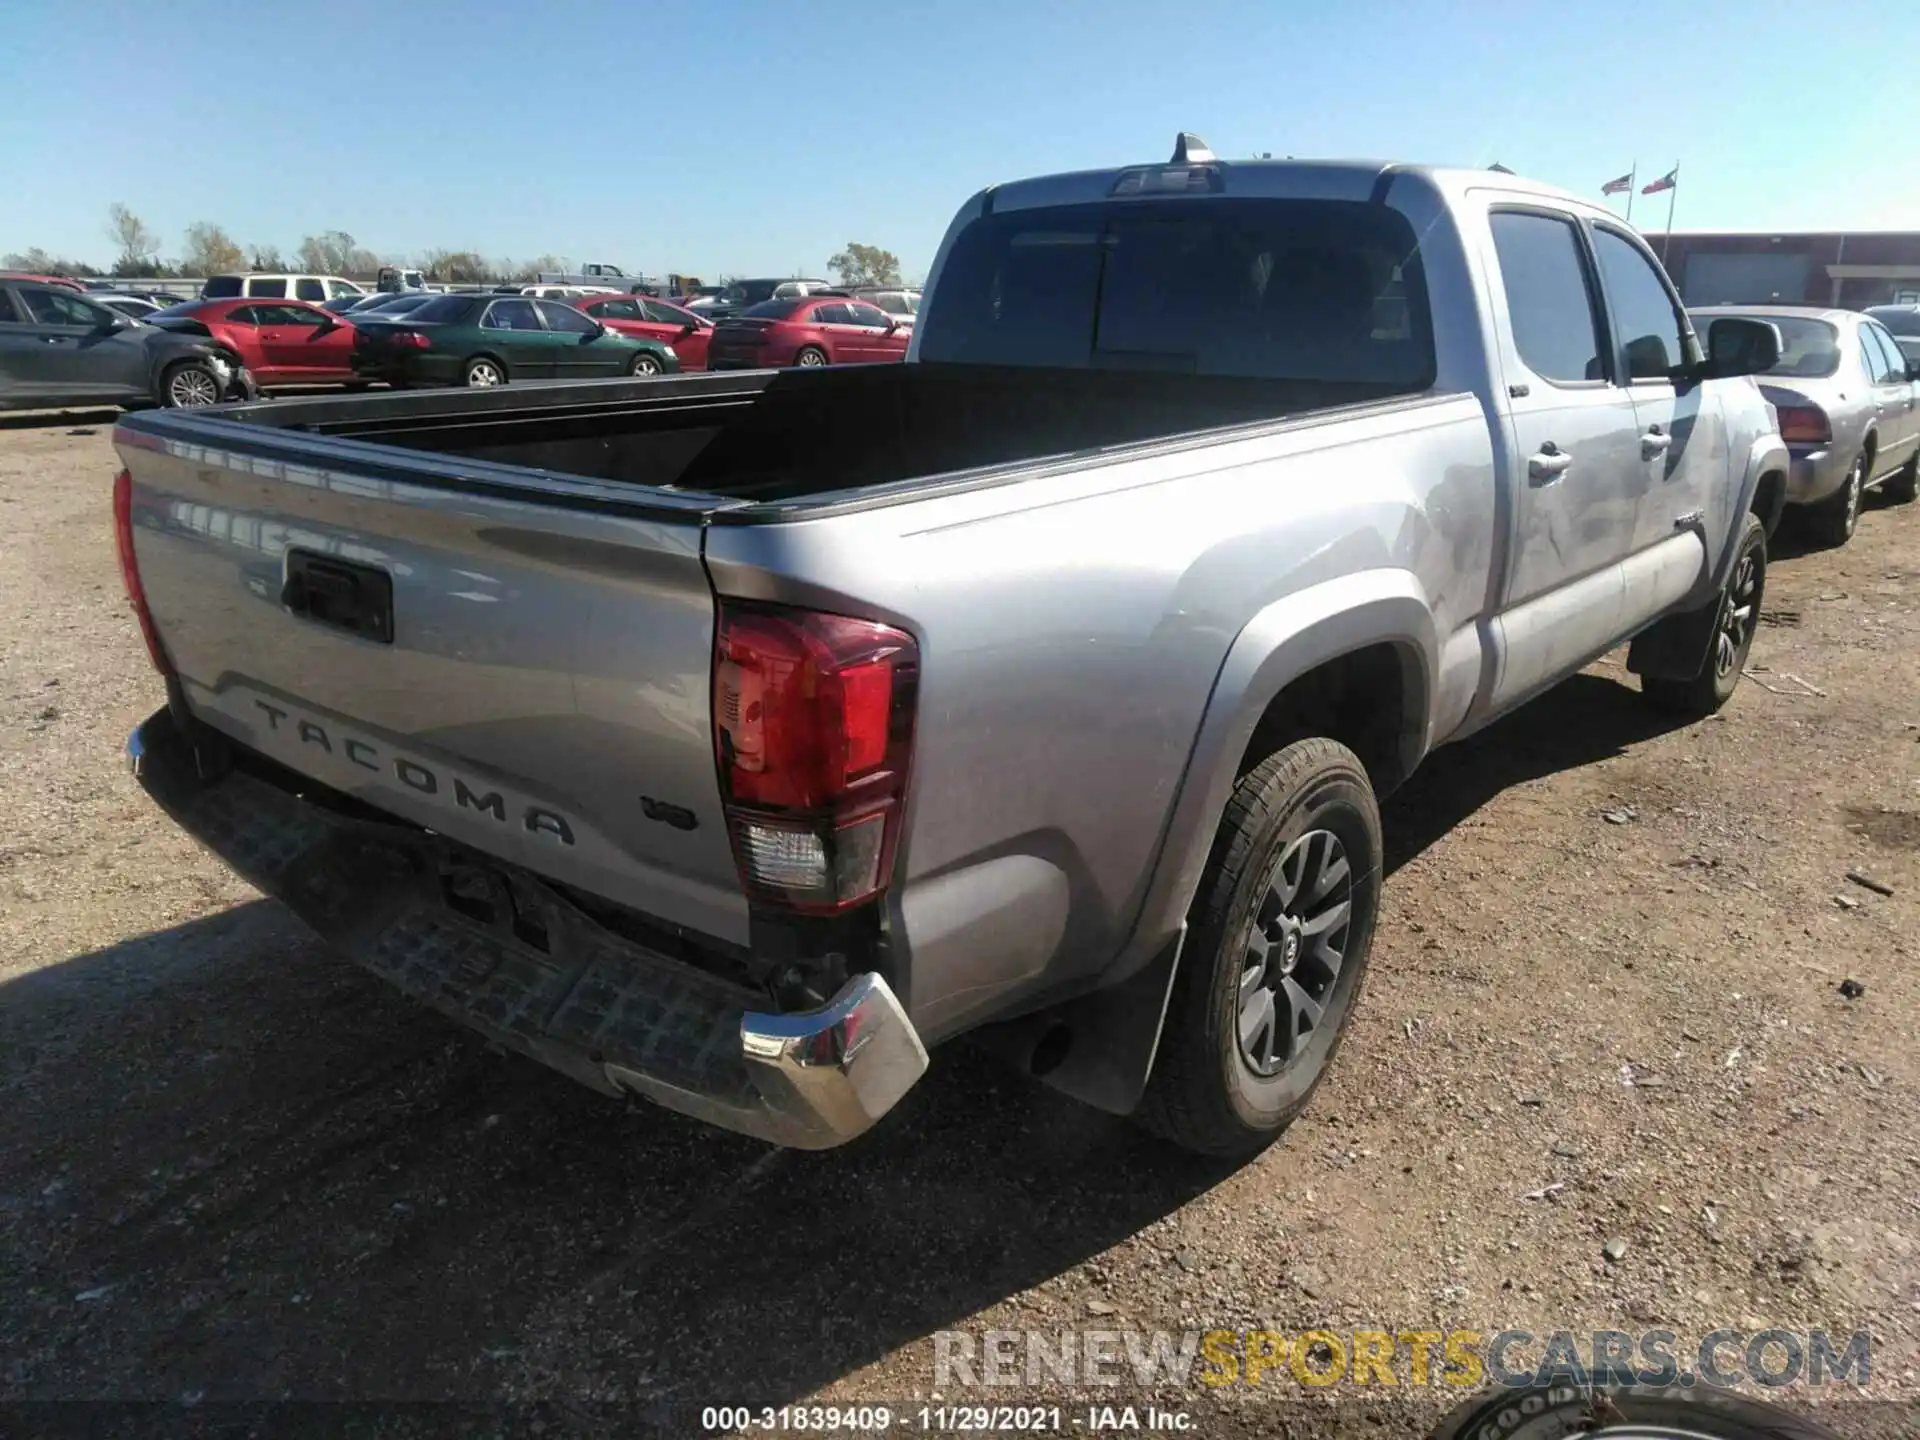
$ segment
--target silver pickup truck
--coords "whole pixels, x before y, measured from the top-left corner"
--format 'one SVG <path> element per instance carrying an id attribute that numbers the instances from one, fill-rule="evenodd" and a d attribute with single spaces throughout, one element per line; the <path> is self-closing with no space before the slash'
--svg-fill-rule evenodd
<path id="1" fill-rule="evenodd" d="M 118 428 L 117 533 L 126 582 L 168 701 L 130 740 L 138 780 L 182 826 L 361 964 L 490 1038 L 613 1095 L 636 1095 L 787 1146 L 831 1147 L 869 1128 L 923 1075 L 929 1046 L 975 1031 L 1045 1082 L 1207 1153 L 1256 1149 L 1297 1114 L 1328 1067 L 1361 987 L 1383 882 L 1378 797 L 1442 743 L 1469 734 L 1625 640 L 1648 702 L 1702 715 L 1728 700 L 1751 642 L 1789 455 L 1751 375 L 1778 357 L 1775 326 L 1728 319 L 1698 338 L 1648 247 L 1606 210 L 1504 173 L 1350 163 L 1224 163 L 1184 136 L 1172 161 L 1001 184 L 966 201 L 940 247 L 908 364 L 297 400 L 127 417 Z"/>

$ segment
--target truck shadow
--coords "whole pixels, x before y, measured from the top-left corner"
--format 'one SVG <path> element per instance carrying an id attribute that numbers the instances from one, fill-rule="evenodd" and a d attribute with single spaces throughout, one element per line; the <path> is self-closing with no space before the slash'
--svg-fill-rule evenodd
<path id="1" fill-rule="evenodd" d="M 1231 1173 L 1161 1147 L 1129 1126 L 1052 1095 L 963 1047 L 950 1047 L 894 1116 L 850 1147 L 821 1154 L 778 1152 L 647 1107 L 626 1110 L 522 1059 L 505 1057 L 328 954 L 276 904 L 256 902 L 23 975 L 0 990 L 0 1335 L 8 1338 L 14 1397 L 495 1401 L 504 1396 L 625 1405 L 687 1434 L 700 1404 L 770 1404 L 802 1397 L 1013 1295 L 1049 1283 L 1050 1325 L 1081 1324 L 1094 1294 L 1074 1268 L 1172 1213 Z M 1508 784 L 1609 756 L 1662 728 L 1629 691 L 1583 676 L 1538 703 L 1527 718 L 1444 752 L 1392 802 L 1387 824 L 1399 865 Z M 900 1401 L 932 1380 L 916 1368 L 862 1386 Z M 1157 1251 L 1133 1251 L 1128 1265 L 1159 1263 Z"/>

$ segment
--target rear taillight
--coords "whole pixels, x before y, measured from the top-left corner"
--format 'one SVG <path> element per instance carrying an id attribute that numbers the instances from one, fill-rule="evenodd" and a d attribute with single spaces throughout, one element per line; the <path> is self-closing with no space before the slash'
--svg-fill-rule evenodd
<path id="1" fill-rule="evenodd" d="M 388 336 L 388 344 L 394 347 L 424 350 L 431 347 L 431 340 L 426 334 L 416 331 L 400 331 Z"/>
<path id="2" fill-rule="evenodd" d="M 163 676 L 171 676 L 174 672 L 159 639 L 144 593 L 134 546 L 132 518 L 132 479 L 129 471 L 123 468 L 114 479 L 113 506 L 116 544 L 124 587 L 137 619 L 152 662 Z"/>
<path id="3" fill-rule="evenodd" d="M 911 749 L 918 674 L 918 644 L 903 631 L 867 620 L 782 606 L 722 601 L 717 624 L 713 690 L 715 748 L 729 831 L 742 882 L 756 899 L 812 914 L 841 913 L 885 889 L 899 837 Z"/>
<path id="4" fill-rule="evenodd" d="M 1781 405 L 1776 407 L 1781 438 L 1790 443 L 1819 444 L 1831 441 L 1832 435 L 1829 417 L 1822 409 L 1809 405 Z"/>

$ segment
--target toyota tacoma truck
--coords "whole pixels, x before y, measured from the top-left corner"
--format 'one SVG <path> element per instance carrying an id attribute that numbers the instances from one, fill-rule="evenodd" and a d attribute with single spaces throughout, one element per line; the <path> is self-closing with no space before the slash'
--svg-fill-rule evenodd
<path id="1" fill-rule="evenodd" d="M 1501 172 L 1365 163 L 1223 162 L 1187 135 L 1170 161 L 997 184 L 965 201 L 939 248 L 908 363 L 296 400 L 129 416 L 116 429 L 115 521 L 125 584 L 168 699 L 129 742 L 138 781 L 180 825 L 362 965 L 490 1039 L 615 1096 L 634 1095 L 785 1146 L 830 1147 L 866 1131 L 921 1078 L 930 1047 L 972 1031 L 1044 1082 L 1206 1153 L 1258 1149 L 1304 1107 L 1354 1013 L 1383 885 L 1379 798 L 1440 745 L 1470 734 L 1624 641 L 1648 703 L 1702 716 L 1729 700 L 1753 637 L 1789 457 L 1752 375 L 1778 356 L 1774 326 L 1723 319 L 1700 337 L 1642 238 L 1599 206 Z"/>

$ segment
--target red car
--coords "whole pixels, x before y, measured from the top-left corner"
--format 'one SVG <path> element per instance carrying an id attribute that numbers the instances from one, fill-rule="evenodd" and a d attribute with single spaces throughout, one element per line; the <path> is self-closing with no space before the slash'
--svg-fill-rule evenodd
<path id="1" fill-rule="evenodd" d="M 74 291 L 84 293 L 86 288 L 80 281 L 68 277 L 0 270 L 0 281 L 25 281 L 65 287 Z"/>
<path id="2" fill-rule="evenodd" d="M 237 353 L 258 387 L 298 384 L 365 383 L 351 368 L 356 330 L 343 317 L 300 301 L 231 298 L 191 301 L 147 316 L 149 322 L 172 330 L 205 334 Z"/>
<path id="3" fill-rule="evenodd" d="M 850 297 L 813 297 L 769 300 L 750 307 L 737 316 L 721 320 L 713 329 L 707 352 L 707 368 L 716 370 L 904 361 L 912 327 L 901 326 L 875 305 Z"/>
<path id="4" fill-rule="evenodd" d="M 666 301 L 634 294 L 610 294 L 579 297 L 567 303 L 620 334 L 663 342 L 673 348 L 683 371 L 705 369 L 712 322 Z"/>

